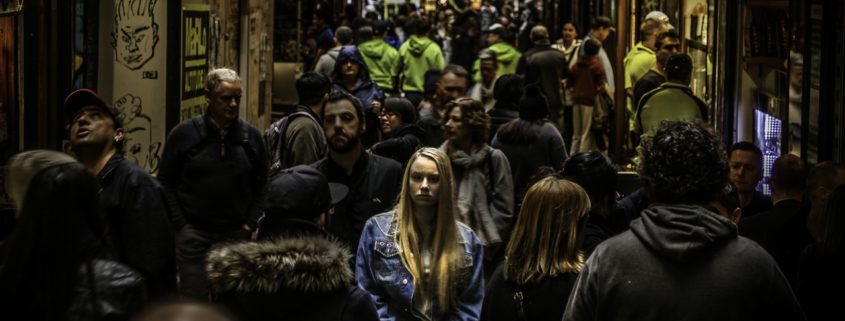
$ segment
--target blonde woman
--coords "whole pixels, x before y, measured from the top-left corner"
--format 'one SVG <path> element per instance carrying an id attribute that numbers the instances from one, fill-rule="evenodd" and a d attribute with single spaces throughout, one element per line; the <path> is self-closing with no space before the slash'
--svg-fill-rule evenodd
<path id="1" fill-rule="evenodd" d="M 482 271 L 483 246 L 472 230 L 458 221 L 452 185 L 453 178 L 449 158 L 442 151 L 432 148 L 422 148 L 412 155 L 406 168 L 398 203 L 393 211 L 377 215 L 369 219 L 364 228 L 357 251 L 356 266 L 356 277 L 360 286 L 373 296 L 381 320 L 478 320 L 483 296 Z"/>
<path id="2" fill-rule="evenodd" d="M 564 179 L 551 176 L 542 179 L 531 187 L 527 192 L 509 243 L 506 248 L 506 262 L 496 269 L 490 282 L 482 311 L 482 320 L 506 320 L 511 321 L 560 320 L 570 292 L 584 264 L 584 255 L 580 249 L 584 230 L 591 204 L 588 195 L 579 185 Z"/>

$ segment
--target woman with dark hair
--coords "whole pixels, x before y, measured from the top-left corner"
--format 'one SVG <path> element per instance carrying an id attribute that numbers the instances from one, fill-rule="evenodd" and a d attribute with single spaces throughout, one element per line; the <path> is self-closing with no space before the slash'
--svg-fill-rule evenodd
<path id="1" fill-rule="evenodd" d="M 536 84 L 530 84 L 525 87 L 524 96 L 520 99 L 519 112 L 519 117 L 507 123 L 501 127 L 492 140 L 491 146 L 500 150 L 506 155 L 511 166 L 511 171 L 514 184 L 516 206 L 518 210 L 526 191 L 529 187 L 528 183 L 539 167 L 551 167 L 557 170 L 561 170 L 568 154 L 559 131 L 545 119 L 548 115 L 548 105 L 545 97 L 541 94 L 540 89 Z"/>
<path id="2" fill-rule="evenodd" d="M 483 247 L 473 230 L 460 222 L 453 191 L 453 173 L 448 156 L 438 149 L 423 147 L 413 154 L 405 170 L 401 193 L 394 210 L 374 216 L 368 220 L 364 228 L 357 251 L 355 274 L 359 285 L 371 294 L 378 310 L 379 319 L 392 321 L 417 320 L 478 320 L 483 298 L 483 278 L 482 271 Z"/>
<path id="3" fill-rule="evenodd" d="M 574 154 L 565 162 L 562 175 L 566 178 L 578 184 L 585 189 L 590 198 L 592 206 L 586 228 L 582 248 L 589 257 L 598 244 L 609 238 L 626 230 L 628 222 L 623 213 L 617 209 L 617 196 L 618 172 L 612 161 L 600 153 L 591 151 Z"/>
<path id="4" fill-rule="evenodd" d="M 825 209 L 817 220 L 819 231 L 818 235 L 814 235 L 815 243 L 808 246 L 800 257 L 795 288 L 796 295 L 807 316 L 807 320 L 831 320 L 842 319 L 844 314 L 841 308 L 841 295 L 830 295 L 840 292 L 845 286 L 845 277 L 842 272 L 845 268 L 845 185 L 838 185 L 828 197 Z"/>
<path id="5" fill-rule="evenodd" d="M 31 172 L 31 180 L 14 180 L 24 186 L 15 186 L 15 190 L 22 191 L 17 226 L 0 250 L 0 306 L 4 320 L 126 320 L 141 308 L 146 301 L 142 276 L 127 267 L 109 259 L 108 247 L 104 239 L 105 223 L 98 197 L 98 181 L 78 162 L 67 162 L 46 166 L 39 160 L 62 158 L 57 151 L 32 151 L 15 156 L 9 164 L 10 173 Z"/>
<path id="6" fill-rule="evenodd" d="M 378 129 L 378 112 L 384 100 L 384 95 L 382 91 L 371 79 L 367 67 L 361 54 L 356 46 L 352 45 L 342 47 L 336 61 L 334 71 L 332 75 L 332 90 L 339 91 L 344 91 L 355 96 L 362 102 L 365 112 L 366 126 L 365 131 L 361 138 L 364 146 L 369 147 L 379 140 Z"/>
<path id="7" fill-rule="evenodd" d="M 514 74 L 507 74 L 498 78 L 494 85 L 494 99 L 496 102 L 491 110 L 487 112 L 490 118 L 491 124 L 490 132 L 495 134 L 500 126 L 518 117 L 519 104 L 519 99 L 523 94 L 524 81 L 521 76 Z"/>
<path id="8" fill-rule="evenodd" d="M 422 128 L 415 124 L 417 117 L 416 110 L 410 101 L 404 98 L 394 97 L 386 99 L 379 116 L 381 132 L 386 139 L 373 145 L 371 151 L 375 154 L 393 159 L 401 163 L 404 168 L 409 158 L 415 151 L 421 147 L 425 137 L 425 133 Z"/>
<path id="9" fill-rule="evenodd" d="M 485 258 L 488 262 L 485 272 L 487 277 L 491 274 L 497 263 L 493 262 L 499 254 L 500 246 L 506 241 L 512 225 L 511 220 L 514 208 L 513 185 L 509 161 L 503 152 L 488 145 L 489 116 L 485 113 L 483 105 L 478 101 L 468 98 L 460 98 L 446 104 L 443 128 L 447 139 L 440 147 L 450 158 L 455 175 L 457 204 L 461 221 L 470 226 L 474 230 L 485 246 Z"/>
<path id="10" fill-rule="evenodd" d="M 524 205 L 519 214 L 515 225 L 513 234 L 506 248 L 505 262 L 496 269 L 488 286 L 482 310 L 481 320 L 489 321 L 500 320 L 540 320 L 559 321 L 562 317 L 565 305 L 576 279 L 584 264 L 585 259 L 584 254 L 580 249 L 585 225 L 590 208 L 590 200 L 586 192 L 575 183 L 553 176 L 547 176 L 532 186 L 526 194 Z"/>

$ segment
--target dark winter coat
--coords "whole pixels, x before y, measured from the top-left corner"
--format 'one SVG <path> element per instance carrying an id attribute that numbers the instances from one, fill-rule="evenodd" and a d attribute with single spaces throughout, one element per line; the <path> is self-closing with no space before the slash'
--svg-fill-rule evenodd
<path id="1" fill-rule="evenodd" d="M 654 204 L 631 223 L 631 229 L 600 244 L 587 261 L 569 298 L 563 320 L 806 320 L 785 278 L 772 258 L 757 243 L 737 235 L 736 225 L 708 209 L 698 206 Z"/>
<path id="2" fill-rule="evenodd" d="M 797 275 L 797 265 L 802 253 L 806 247 L 814 242 L 808 230 L 806 222 L 808 209 L 798 200 L 781 200 L 771 210 L 740 221 L 739 225 L 740 234 L 760 244 L 775 260 L 794 288 Z"/>
<path id="3" fill-rule="evenodd" d="M 566 58 L 563 52 L 553 48 L 548 43 L 544 44 L 539 44 L 535 43 L 535 46 L 524 54 L 520 62 L 519 73 L 525 75 L 525 83 L 537 83 L 546 99 L 550 110 L 557 111 L 561 110 L 563 106 L 563 91 L 562 80 L 569 76 L 570 72 Z"/>
<path id="4" fill-rule="evenodd" d="M 539 125 L 532 125 L 532 130 L 534 137 L 533 142 L 527 143 L 527 139 L 523 137 L 502 137 L 500 132 L 495 135 L 491 143 L 491 147 L 501 150 L 509 160 L 514 187 L 515 204 L 521 204 L 528 187 L 528 183 L 540 167 L 551 167 L 557 170 L 561 170 L 568 156 L 561 134 L 551 123 L 545 122 Z M 526 120 L 513 120 L 517 122 Z M 513 131 L 513 135 L 518 133 Z"/>
<path id="5" fill-rule="evenodd" d="M 237 243 L 218 248 L 208 254 L 207 271 L 217 302 L 230 309 L 242 320 L 261 321 L 268 320 L 378 320 L 376 309 L 369 294 L 356 286 L 353 272 L 349 264 L 351 253 L 339 243 L 320 234 L 285 236 L 266 241 Z"/>
<path id="6" fill-rule="evenodd" d="M 80 280 L 73 292 L 73 297 L 68 310 L 68 321 L 111 320 L 127 320 L 141 310 L 147 302 L 144 280 L 142 276 L 123 264 L 105 259 L 96 259 L 80 268 Z"/>
<path id="7" fill-rule="evenodd" d="M 519 114 L 517 106 L 505 106 L 505 104 L 510 104 L 506 102 L 497 101 L 493 108 L 487 112 L 490 118 L 490 123 L 491 143 L 493 137 L 501 126 L 517 118 Z"/>
<path id="8" fill-rule="evenodd" d="M 403 124 L 396 130 L 396 134 L 392 137 L 375 144 L 371 149 L 374 154 L 386 157 L 395 160 L 401 164 L 403 169 L 407 164 L 408 160 L 413 153 L 422 146 L 422 143 L 425 139 L 425 132 L 418 125 L 412 124 Z"/>
<path id="9" fill-rule="evenodd" d="M 345 245 L 349 248 L 356 248 L 363 228 L 367 220 L 372 216 L 386 211 L 393 206 L 400 191 L 403 172 L 399 163 L 391 159 L 363 152 L 353 167 L 352 175 L 347 175 L 345 170 L 331 158 L 327 157 L 311 165 L 324 174 L 329 181 L 346 185 L 349 189 L 347 197 L 335 206 L 335 212 L 331 218 L 328 231 L 335 236 Z"/>
<path id="10" fill-rule="evenodd" d="M 566 302 L 575 283 L 578 274 L 572 273 L 566 273 L 544 279 L 518 288 L 512 281 L 505 280 L 503 265 L 499 265 L 488 283 L 482 309 L 480 320 L 485 321 L 560 321 L 563 314 Z M 515 298 L 516 292 L 521 292 L 524 318 L 520 318 L 519 303 Z"/>
<path id="11" fill-rule="evenodd" d="M 111 158 L 97 175 L 101 188 L 100 197 L 105 213 L 109 228 L 108 236 L 113 246 L 116 259 L 139 272 L 145 277 L 150 297 L 155 298 L 175 291 L 176 287 L 174 248 L 174 235 L 167 215 L 161 186 L 155 179 L 142 169 L 126 160 L 121 153 L 116 153 Z"/>
<path id="12" fill-rule="evenodd" d="M 164 189 L 167 204 L 174 229 L 178 230 L 188 223 L 199 229 L 224 232 L 239 229 L 246 223 L 254 228 L 263 212 L 262 204 L 269 163 L 267 151 L 261 133 L 239 118 L 230 128 L 223 138 L 207 111 L 205 114 L 183 122 L 178 125 L 169 133 L 162 156 L 158 177 Z"/>

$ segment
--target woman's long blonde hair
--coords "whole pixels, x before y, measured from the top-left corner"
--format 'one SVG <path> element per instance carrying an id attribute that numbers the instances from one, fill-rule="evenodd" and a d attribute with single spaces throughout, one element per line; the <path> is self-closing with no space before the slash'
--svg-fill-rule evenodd
<path id="1" fill-rule="evenodd" d="M 411 156 L 406 167 L 402 183 L 402 188 L 396 210 L 396 218 L 399 231 L 396 235 L 397 246 L 403 261 L 413 277 L 414 289 L 414 295 L 420 295 L 425 298 L 436 289 L 436 294 L 440 304 L 444 310 L 449 310 L 457 300 L 454 284 L 456 280 L 455 273 L 457 264 L 462 257 L 463 253 L 459 245 L 460 238 L 457 223 L 457 209 L 455 205 L 452 183 L 453 179 L 449 157 L 443 152 L 434 148 L 421 148 Z M 435 229 L 432 244 L 431 272 L 428 279 L 424 279 L 420 231 L 414 220 L 413 205 L 409 183 L 413 162 L 421 158 L 426 158 L 436 162 L 440 180 Z"/>
<path id="2" fill-rule="evenodd" d="M 567 180 L 551 176 L 542 179 L 529 188 L 524 198 L 523 204 L 506 250 L 505 278 L 519 286 L 563 273 L 580 272 L 585 261 L 583 253 L 579 248 L 583 238 L 583 232 L 591 205 L 588 194 L 578 185 Z"/>

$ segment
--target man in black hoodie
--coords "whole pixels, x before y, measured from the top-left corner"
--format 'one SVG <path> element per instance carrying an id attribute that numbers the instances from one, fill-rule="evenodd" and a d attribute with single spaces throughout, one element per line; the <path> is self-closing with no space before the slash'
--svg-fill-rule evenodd
<path id="1" fill-rule="evenodd" d="M 806 320 L 784 276 L 771 256 L 753 241 L 737 235 L 737 227 L 718 208 L 715 201 L 728 184 L 726 155 L 722 144 L 712 130 L 687 122 L 668 122 L 643 144 L 643 156 L 639 171 L 652 203 L 631 225 L 629 230 L 600 244 L 585 264 L 567 304 L 563 320 Z"/>

